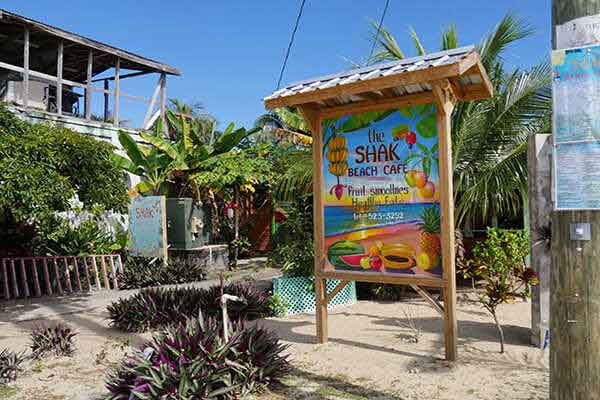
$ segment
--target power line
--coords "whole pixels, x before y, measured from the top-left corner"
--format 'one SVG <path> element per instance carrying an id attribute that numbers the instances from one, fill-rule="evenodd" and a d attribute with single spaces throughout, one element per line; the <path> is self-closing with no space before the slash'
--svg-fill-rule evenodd
<path id="1" fill-rule="evenodd" d="M 288 45 L 286 53 L 279 77 L 276 90 L 280 88 L 281 83 L 286 66 L 294 40 L 296 32 L 297 31 L 302 14 L 305 3 L 306 0 L 302 0 L 302 2 L 296 20 L 294 28 L 291 35 L 290 41 Z"/>
<path id="2" fill-rule="evenodd" d="M 383 23 L 389 4 L 389 0 L 386 0 L 386 3 L 382 14 L 377 28 L 377 32 L 374 38 L 372 47 L 368 59 L 367 57 L 367 62 L 370 60 L 373 54 L 374 50 L 376 46 L 380 31 L 381 31 Z"/>

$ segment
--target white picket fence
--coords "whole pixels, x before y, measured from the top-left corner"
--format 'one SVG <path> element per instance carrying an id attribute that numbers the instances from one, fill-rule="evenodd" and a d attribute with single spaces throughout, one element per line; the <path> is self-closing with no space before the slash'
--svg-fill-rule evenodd
<path id="1" fill-rule="evenodd" d="M 9 258 L 1 258 L 1 273 L 0 278 L 4 292 L 4 299 L 38 297 L 44 296 L 61 295 L 68 293 L 105 289 L 118 289 L 117 272 L 124 270 L 120 255 L 107 254 L 109 255 L 68 256 L 23 257 Z"/>

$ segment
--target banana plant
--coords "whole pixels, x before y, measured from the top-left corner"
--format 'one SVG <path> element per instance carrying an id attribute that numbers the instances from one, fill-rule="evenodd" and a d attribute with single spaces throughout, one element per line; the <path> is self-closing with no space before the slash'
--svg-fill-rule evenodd
<path id="1" fill-rule="evenodd" d="M 177 128 L 174 142 L 162 136 L 162 123 L 156 124 L 153 132 L 143 132 L 139 134 L 150 146 L 138 144 L 130 135 L 124 132 L 119 132 L 119 140 L 128 157 L 115 154 L 113 158 L 114 162 L 125 170 L 143 179 L 135 188 L 142 194 L 166 195 L 174 192 L 179 193 L 189 185 L 197 194 L 198 190 L 190 176 L 199 169 L 202 163 L 212 157 L 228 152 L 238 146 L 241 141 L 259 129 L 247 130 L 243 128 L 236 129 L 233 123 L 229 124 L 213 143 L 205 143 L 199 130 L 200 128 L 196 121 L 171 113 L 168 117 L 171 121 L 171 125 Z"/>

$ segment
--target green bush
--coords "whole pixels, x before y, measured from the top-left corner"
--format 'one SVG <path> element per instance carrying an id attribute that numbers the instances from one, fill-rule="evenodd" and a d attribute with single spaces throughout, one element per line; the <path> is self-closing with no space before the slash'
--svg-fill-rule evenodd
<path id="1" fill-rule="evenodd" d="M 290 369 L 287 357 L 282 354 L 286 348 L 273 333 L 262 328 L 255 327 L 243 329 L 234 328 L 227 343 L 222 337 L 222 326 L 211 319 L 205 323 L 193 318 L 155 336 L 131 356 L 126 359 L 108 375 L 106 386 L 110 394 L 107 398 L 111 400 L 140 398 L 147 399 L 238 399 L 277 382 Z"/>
<path id="2" fill-rule="evenodd" d="M 107 307 L 111 326 L 123 331 L 140 332 L 175 324 L 199 315 L 200 310 L 206 316 L 219 318 L 221 314 L 220 295 L 220 286 L 214 286 L 207 289 L 190 287 L 176 288 L 159 288 L 143 289 L 131 297 L 120 299 Z M 242 298 L 244 302 L 228 302 L 228 312 L 231 320 L 250 320 L 272 315 L 269 297 L 262 291 L 250 284 L 238 283 L 232 283 L 224 287 L 224 292 Z"/>
<path id="3" fill-rule="evenodd" d="M 294 201 L 291 205 L 286 220 L 279 225 L 273 241 L 274 245 L 274 249 L 271 258 L 271 262 L 281 267 L 283 273 L 287 276 L 312 276 L 314 271 L 313 219 L 313 209 L 312 196 L 303 196 Z"/>
<path id="4" fill-rule="evenodd" d="M 130 256 L 125 260 L 123 272 L 119 273 L 118 280 L 120 289 L 125 290 L 143 288 L 154 286 L 188 283 L 205 280 L 206 276 L 204 268 L 200 265 L 184 265 L 177 263 L 169 259 L 166 266 L 161 259 L 156 259 Z"/>
<path id="5" fill-rule="evenodd" d="M 38 219 L 47 214 L 68 209 L 68 200 L 77 194 L 87 209 L 96 203 L 107 209 L 124 212 L 127 208 L 128 200 L 122 171 L 110 161 L 114 149 L 111 144 L 97 140 L 59 126 L 40 124 L 32 124 L 22 121 L 0 105 L 0 210 L 9 214 L 16 224 Z"/>
<path id="6" fill-rule="evenodd" d="M 532 269 L 527 267 L 525 258 L 529 253 L 529 239 L 526 232 L 522 230 L 501 230 L 488 228 L 486 240 L 477 244 L 473 250 L 473 259 L 468 261 L 469 268 L 485 281 L 484 292 L 480 299 L 481 305 L 492 315 L 500 336 L 501 352 L 504 353 L 504 334 L 497 313 L 497 307 L 501 304 L 512 301 L 516 298 L 527 298 L 530 293 L 529 287 L 538 283 L 537 275 Z"/>

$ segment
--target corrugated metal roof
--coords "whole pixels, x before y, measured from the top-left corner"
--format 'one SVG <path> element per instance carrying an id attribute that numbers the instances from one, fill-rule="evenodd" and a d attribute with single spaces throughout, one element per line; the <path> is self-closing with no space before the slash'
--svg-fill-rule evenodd
<path id="1" fill-rule="evenodd" d="M 320 90 L 358 81 L 363 81 L 373 79 L 384 76 L 394 75 L 457 63 L 469 54 L 475 51 L 474 45 L 459 48 L 391 62 L 375 64 L 370 66 L 349 70 L 338 73 L 301 81 L 290 84 L 276 91 L 264 100 L 267 100 Z M 397 89 L 410 93 L 417 93 L 431 88 L 425 84 L 418 85 L 407 85 Z"/>

